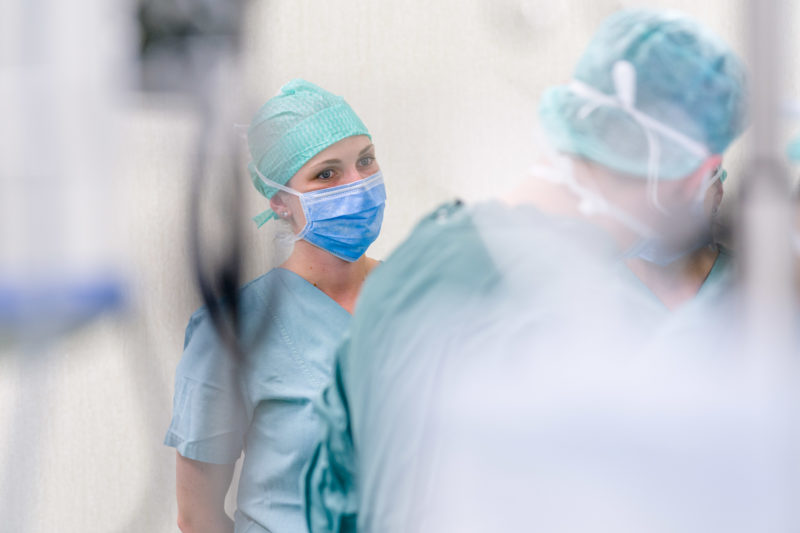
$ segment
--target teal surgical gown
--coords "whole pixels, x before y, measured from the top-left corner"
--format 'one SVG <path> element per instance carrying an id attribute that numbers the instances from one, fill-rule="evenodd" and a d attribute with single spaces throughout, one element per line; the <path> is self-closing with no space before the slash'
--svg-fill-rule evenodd
<path id="1" fill-rule="evenodd" d="M 294 533 L 307 531 L 302 514 L 300 475 L 321 435 L 323 424 L 311 404 L 331 378 L 334 350 L 350 320 L 350 314 L 320 290 L 293 272 L 277 267 L 243 287 L 240 294 L 243 344 L 250 347 L 239 365 L 221 346 L 206 309 L 201 309 L 192 316 L 186 331 L 184 351 L 176 372 L 173 417 L 164 442 L 185 457 L 209 463 L 232 464 L 244 453 L 235 520 L 237 533 L 275 532 Z"/>
<path id="2" fill-rule="evenodd" d="M 771 448 L 776 423 L 767 393 L 747 383 L 747 365 L 735 351 L 738 313 L 732 265 L 726 252 L 721 253 L 696 297 L 674 311 L 668 310 L 626 267 L 622 255 L 604 232 L 581 220 L 549 216 L 533 208 L 488 203 L 471 207 L 446 204 L 424 219 L 364 286 L 347 339 L 337 352 L 336 377 L 318 405 L 328 427 L 304 475 L 306 517 L 312 532 L 563 531 L 753 531 L 762 519 L 781 516 L 781 498 L 774 498 L 785 449 Z"/>

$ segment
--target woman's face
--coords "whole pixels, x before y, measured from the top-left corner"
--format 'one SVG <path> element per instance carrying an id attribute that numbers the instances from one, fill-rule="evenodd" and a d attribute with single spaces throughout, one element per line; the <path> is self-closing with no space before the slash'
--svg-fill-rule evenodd
<path id="1" fill-rule="evenodd" d="M 368 137 L 361 135 L 346 138 L 328 147 L 306 162 L 285 185 L 301 193 L 348 184 L 369 177 L 380 170 L 375 155 L 375 148 Z M 280 191 L 271 198 L 271 207 L 281 218 L 290 222 L 296 234 L 304 227 L 306 222 L 299 200 L 296 196 Z"/>

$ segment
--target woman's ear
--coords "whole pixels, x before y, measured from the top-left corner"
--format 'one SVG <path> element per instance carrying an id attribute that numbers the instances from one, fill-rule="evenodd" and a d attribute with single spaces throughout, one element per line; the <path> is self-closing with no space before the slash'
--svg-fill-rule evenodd
<path id="1" fill-rule="evenodd" d="M 289 218 L 291 214 L 287 205 L 284 200 L 282 192 L 278 190 L 270 199 L 270 206 L 273 211 L 281 218 L 285 219 Z"/>

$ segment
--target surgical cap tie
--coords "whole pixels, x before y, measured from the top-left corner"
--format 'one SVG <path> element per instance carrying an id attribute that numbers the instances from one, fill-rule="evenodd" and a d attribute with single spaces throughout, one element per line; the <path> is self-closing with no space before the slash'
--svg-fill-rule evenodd
<path id="1" fill-rule="evenodd" d="M 658 179 L 658 166 L 660 158 L 660 146 L 654 134 L 656 132 L 680 144 L 697 156 L 705 158 L 711 155 L 707 147 L 639 110 L 635 107 L 636 97 L 636 69 L 629 61 L 618 61 L 614 64 L 612 75 L 616 94 L 612 96 L 602 92 L 578 80 L 572 80 L 568 86 L 569 91 L 589 101 L 580 110 L 578 115 L 580 119 L 585 119 L 599 107 L 604 106 L 620 108 L 633 118 L 643 129 L 648 145 L 648 164 L 647 173 L 648 199 L 655 208 L 664 213 L 668 212 L 659 202 L 657 193 Z"/>

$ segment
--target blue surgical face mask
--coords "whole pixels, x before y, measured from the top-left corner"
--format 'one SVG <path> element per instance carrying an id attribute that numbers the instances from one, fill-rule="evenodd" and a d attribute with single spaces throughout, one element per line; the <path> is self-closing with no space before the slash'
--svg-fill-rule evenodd
<path id="1" fill-rule="evenodd" d="M 255 169 L 259 175 L 268 185 L 298 197 L 307 223 L 295 237 L 295 241 L 302 239 L 346 261 L 353 262 L 360 258 L 379 235 L 382 222 L 386 196 L 382 173 L 380 171 L 364 179 L 344 185 L 302 193 L 268 179 Z"/>

